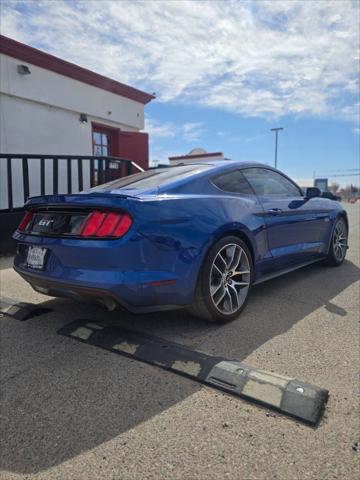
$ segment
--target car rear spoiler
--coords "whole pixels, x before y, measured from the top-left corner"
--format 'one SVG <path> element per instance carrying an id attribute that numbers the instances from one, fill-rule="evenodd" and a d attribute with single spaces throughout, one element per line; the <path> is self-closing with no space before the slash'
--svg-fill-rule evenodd
<path id="1" fill-rule="evenodd" d="M 35 207 L 59 206 L 61 205 L 66 206 L 89 207 L 87 206 L 98 207 L 114 207 L 114 200 L 119 199 L 137 199 L 137 197 L 133 195 L 108 193 L 94 193 L 86 193 L 85 195 L 81 193 L 75 194 L 67 194 L 47 195 L 32 197 L 28 199 L 24 208 L 29 209 Z"/>

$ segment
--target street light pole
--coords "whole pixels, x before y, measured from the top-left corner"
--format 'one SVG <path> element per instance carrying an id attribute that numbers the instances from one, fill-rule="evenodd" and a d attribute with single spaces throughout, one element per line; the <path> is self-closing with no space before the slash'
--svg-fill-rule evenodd
<path id="1" fill-rule="evenodd" d="M 273 128 L 270 130 L 275 132 L 275 168 L 277 168 L 277 161 L 278 143 L 278 133 L 279 131 L 285 129 L 281 127 L 277 127 L 279 128 Z"/>

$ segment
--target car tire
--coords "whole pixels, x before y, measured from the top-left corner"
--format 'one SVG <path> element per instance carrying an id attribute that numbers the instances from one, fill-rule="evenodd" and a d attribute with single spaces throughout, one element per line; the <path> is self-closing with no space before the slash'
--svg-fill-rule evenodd
<path id="1" fill-rule="evenodd" d="M 336 220 L 331 238 L 331 240 L 328 254 L 326 258 L 325 263 L 330 266 L 339 266 L 344 262 L 348 245 L 348 228 L 345 219 L 342 217 L 338 217 Z"/>
<path id="2" fill-rule="evenodd" d="M 253 261 L 248 247 L 244 241 L 235 236 L 227 236 L 219 240 L 209 251 L 201 269 L 195 294 L 195 298 L 193 304 L 189 310 L 192 315 L 202 318 L 214 323 L 226 323 L 235 320 L 246 305 L 250 291 L 253 275 Z"/>

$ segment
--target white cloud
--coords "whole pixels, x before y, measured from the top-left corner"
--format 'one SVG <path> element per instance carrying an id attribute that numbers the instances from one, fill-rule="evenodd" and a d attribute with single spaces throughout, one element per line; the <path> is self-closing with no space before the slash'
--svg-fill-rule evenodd
<path id="1" fill-rule="evenodd" d="M 199 140 L 202 136 L 205 131 L 203 127 L 203 123 L 201 122 L 190 122 L 184 124 L 181 129 L 183 134 L 183 138 L 187 141 L 190 142 Z"/>
<path id="2" fill-rule="evenodd" d="M 353 120 L 356 113 L 355 98 L 358 92 L 359 3 L 355 1 L 286 0 L 249 2 L 233 0 L 229 1 L 112 1 L 70 2 L 58 0 L 30 2 L 2 0 L 1 25 L 2 33 L 134 86 L 157 92 L 159 101 L 173 101 L 208 106 L 248 116 L 274 118 L 286 115 L 302 115 L 332 117 Z M 167 133 L 158 130 L 158 135 Z"/>
<path id="3" fill-rule="evenodd" d="M 160 123 L 153 119 L 146 117 L 145 122 L 145 130 L 149 133 L 151 138 L 158 138 L 165 139 L 174 138 L 176 134 L 176 126 L 171 122 L 166 122 Z"/>
<path id="4" fill-rule="evenodd" d="M 358 135 L 360 135 L 360 128 L 358 127 L 357 127 L 353 129 L 353 132 Z"/>
<path id="5" fill-rule="evenodd" d="M 161 123 L 153 118 L 146 117 L 145 122 L 145 130 L 149 133 L 151 138 L 164 139 L 170 139 L 176 137 L 182 138 L 184 141 L 191 142 L 199 140 L 202 136 L 205 131 L 202 122 L 190 122 L 182 124 L 176 124 L 172 122 L 161 122 Z"/>
<path id="6" fill-rule="evenodd" d="M 150 166 L 155 166 L 159 164 L 168 164 L 169 162 L 168 158 L 169 154 L 165 149 L 158 145 L 157 146 L 153 146 L 151 145 L 150 151 L 151 149 L 150 162 Z"/>

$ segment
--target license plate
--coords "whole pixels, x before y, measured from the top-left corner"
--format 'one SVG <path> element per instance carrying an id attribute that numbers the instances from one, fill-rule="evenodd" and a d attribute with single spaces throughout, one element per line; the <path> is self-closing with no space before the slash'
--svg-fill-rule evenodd
<path id="1" fill-rule="evenodd" d="M 44 262 L 47 249 L 45 248 L 34 246 L 29 246 L 28 252 L 27 255 L 27 266 L 31 268 L 38 269 L 42 270 L 44 267 Z"/>

